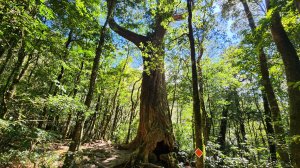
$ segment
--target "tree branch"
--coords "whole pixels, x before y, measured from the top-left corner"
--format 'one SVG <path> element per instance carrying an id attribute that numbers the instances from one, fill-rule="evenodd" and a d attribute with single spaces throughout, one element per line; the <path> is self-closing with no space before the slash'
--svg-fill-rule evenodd
<path id="1" fill-rule="evenodd" d="M 130 41 L 136 45 L 136 46 L 140 48 L 140 43 L 146 42 L 147 41 L 147 37 L 138 34 L 126 29 L 123 27 L 122 27 L 116 23 L 113 17 L 109 20 L 109 25 L 112 30 L 124 38 Z"/>
<path id="2" fill-rule="evenodd" d="M 175 14 L 171 17 L 176 21 L 180 21 L 185 19 L 184 14 Z"/>

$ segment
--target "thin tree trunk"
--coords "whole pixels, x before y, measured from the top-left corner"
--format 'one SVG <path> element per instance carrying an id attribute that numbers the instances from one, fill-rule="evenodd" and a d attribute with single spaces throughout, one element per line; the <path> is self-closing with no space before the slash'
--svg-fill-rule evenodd
<path id="1" fill-rule="evenodd" d="M 101 127 L 97 129 L 99 130 L 99 139 L 102 138 L 105 122 L 106 116 L 108 115 L 109 107 L 109 103 L 110 105 L 109 100 L 109 95 L 106 100 L 105 104 L 104 108 L 105 107 L 103 114 L 102 119 L 99 125 Z"/>
<path id="2" fill-rule="evenodd" d="M 63 140 L 66 139 L 67 136 L 69 132 L 72 118 L 72 114 L 69 114 L 68 117 L 66 124 L 65 129 L 63 132 L 63 139 L 62 137 Z"/>
<path id="3" fill-rule="evenodd" d="M 234 98 L 233 96 L 234 105 L 236 112 L 238 116 L 239 127 L 241 135 L 242 135 L 241 137 L 241 141 L 240 145 L 241 149 L 246 150 L 244 151 L 248 151 L 246 143 L 247 141 L 245 127 L 244 121 L 245 121 L 244 117 L 244 113 L 240 108 L 239 97 L 238 93 L 236 89 L 234 89 L 233 94 Z"/>
<path id="4" fill-rule="evenodd" d="M 226 153 L 225 148 L 226 150 L 225 146 L 226 138 L 227 125 L 228 119 L 228 106 L 227 106 L 223 108 L 221 122 L 220 126 L 220 130 L 218 138 L 218 143 L 220 146 L 220 150 L 225 153 Z"/>
<path id="5" fill-rule="evenodd" d="M 242 144 L 242 141 L 240 135 L 240 130 L 239 123 L 238 122 L 240 121 L 236 121 L 236 122 L 232 124 L 235 126 L 235 132 L 237 143 L 238 148 L 241 149 L 242 149 L 241 142 Z M 237 152 L 240 154 L 241 154 L 241 152 Z"/>
<path id="6" fill-rule="evenodd" d="M 202 69 L 201 61 L 204 51 L 202 44 L 203 42 L 204 41 L 200 41 L 201 44 L 198 46 L 200 46 L 198 59 L 197 58 L 198 69 L 198 73 L 199 79 L 198 77 L 199 93 L 200 102 L 202 114 L 202 128 L 206 128 L 203 133 L 204 139 L 204 144 L 207 145 L 207 141 L 209 140 L 209 135 L 211 127 L 211 120 L 208 116 L 205 106 L 204 99 L 204 85 Z"/>
<path id="7" fill-rule="evenodd" d="M 12 82 L 10 86 L 7 91 L 6 100 L 7 101 L 9 101 L 12 97 L 13 99 L 14 93 L 15 95 L 16 86 L 21 80 L 24 76 L 24 75 L 27 71 L 30 64 L 31 58 L 33 56 L 29 56 L 25 64 L 21 70 L 21 72 L 13 78 Z"/>
<path id="8" fill-rule="evenodd" d="M 58 121 L 59 117 L 58 115 L 54 116 L 49 116 L 48 122 L 46 128 L 46 130 L 48 130 L 54 127 L 54 122 L 55 120 Z M 60 71 L 61 72 L 57 75 L 56 82 L 59 82 L 58 85 L 61 85 L 61 81 L 64 75 L 65 71 L 65 70 L 64 66 L 61 66 Z M 65 42 L 65 46 L 66 50 L 68 50 L 69 47 L 72 41 L 72 37 L 73 33 L 72 28 L 69 32 L 67 41 Z M 60 88 L 56 87 L 55 86 L 53 94 L 51 95 L 56 96 L 59 90 L 59 89 Z M 66 59 L 66 58 L 68 54 L 68 51 L 66 51 L 64 54 L 63 59 L 65 63 Z M 47 112 L 44 114 L 47 115 Z M 52 88 L 52 85 L 51 86 Z"/>
<path id="9" fill-rule="evenodd" d="M 275 165 L 277 161 L 276 152 L 276 145 L 274 141 L 274 129 L 272 125 L 271 116 L 271 111 L 268 104 L 266 96 L 263 93 L 264 110 L 265 115 L 266 131 L 269 146 L 270 158 L 271 160 L 273 165 Z"/>
<path id="10" fill-rule="evenodd" d="M 113 100 L 113 110 L 115 107 L 115 105 L 117 97 L 119 93 L 119 91 L 123 77 L 124 72 L 127 64 L 128 62 L 130 51 L 128 47 L 128 51 L 125 62 L 121 70 L 121 75 L 120 73 L 119 79 L 117 84 L 117 88 L 114 95 Z M 116 108 L 114 119 L 112 127 L 111 134 L 110 136 L 112 137 L 113 136 L 113 132 L 115 128 L 118 115 L 119 111 L 118 112 L 118 108 Z"/>
<path id="11" fill-rule="evenodd" d="M 261 140 L 264 146 L 266 146 L 266 141 L 263 135 L 263 129 L 262 124 L 263 123 L 259 122 L 259 128 Z"/>
<path id="12" fill-rule="evenodd" d="M 272 115 L 272 121 L 274 125 L 276 140 L 278 141 L 277 144 L 277 150 L 280 156 L 280 160 L 282 161 L 283 166 L 291 164 L 290 163 L 290 161 L 286 146 L 285 137 L 285 132 L 281 117 L 281 114 L 279 108 L 273 88 L 269 76 L 269 72 L 267 62 L 267 58 L 264 52 L 262 47 L 261 46 L 258 50 L 260 69 L 262 77 L 261 81 L 264 88 L 262 92 L 266 93 L 267 100 L 270 106 L 270 108 Z M 249 22 L 249 25 L 253 33 L 255 32 L 256 26 L 251 12 L 246 1 L 247 0 L 241 0 L 242 3 Z"/>
<path id="13" fill-rule="evenodd" d="M 175 102 L 176 98 L 177 86 L 177 81 L 179 73 L 182 60 L 180 58 L 179 63 L 177 71 L 177 74 L 175 74 L 174 81 L 175 84 L 173 94 L 173 98 L 171 107 L 171 111 L 170 112 L 172 117 Z"/>
<path id="14" fill-rule="evenodd" d="M 195 126 L 195 130 L 196 136 L 195 134 L 196 142 L 196 147 L 201 149 L 203 151 L 204 155 L 200 157 L 197 157 L 196 162 L 196 167 L 199 168 L 204 168 L 205 145 L 204 144 L 203 131 L 202 127 L 203 125 L 203 121 L 202 117 L 206 116 L 202 116 L 200 106 L 200 100 L 198 86 L 197 63 L 196 65 L 196 63 L 195 42 L 193 33 L 192 20 L 192 0 L 187 0 L 188 16 L 188 24 L 189 34 L 188 34 L 190 45 L 191 54 L 192 70 L 192 77 L 193 97 L 193 109 Z"/>
<path id="15" fill-rule="evenodd" d="M 4 71 L 6 67 L 6 66 L 12 57 L 13 53 L 13 48 L 10 48 L 8 51 L 5 59 L 3 63 L 2 61 L 2 64 L 0 68 L 0 77 Z"/>
<path id="16" fill-rule="evenodd" d="M 67 49 L 68 50 L 72 41 L 73 32 L 72 28 L 69 32 L 67 42 L 66 40 L 65 45 L 66 51 Z M 60 73 L 58 75 L 56 81 L 57 79 L 57 83 L 58 81 L 60 86 L 62 84 L 60 83 L 64 75 L 65 71 L 65 70 L 64 66 L 61 66 Z M 69 51 L 67 51 L 64 53 L 63 60 L 65 63 L 67 58 L 68 52 Z M 56 87 L 53 94 L 55 96 L 57 94 L 58 90 L 58 88 Z"/>
<path id="17" fill-rule="evenodd" d="M 90 107 L 93 97 L 96 81 L 96 80 L 98 73 L 100 58 L 102 54 L 104 42 L 105 42 L 106 31 L 106 27 L 108 23 L 108 21 L 112 13 L 112 6 L 108 6 L 108 12 L 106 20 L 100 31 L 100 38 L 97 46 L 96 53 L 93 63 L 89 86 L 88 93 L 85 99 L 85 105 L 88 109 Z M 76 122 L 74 130 L 72 137 L 72 141 L 69 148 L 66 158 L 65 157 L 63 168 L 68 168 L 74 166 L 74 153 L 76 150 L 80 145 L 83 126 L 85 120 L 84 111 L 83 113 L 82 111 L 78 113 L 78 119 Z"/>
<path id="18" fill-rule="evenodd" d="M 210 128 L 212 128 L 212 136 L 214 136 L 215 135 L 214 122 L 213 123 L 214 114 L 212 110 L 210 98 L 210 94 L 208 92 L 208 95 L 207 93 L 208 97 L 207 101 L 210 114 L 211 118 L 210 116 Z"/>
<path id="19" fill-rule="evenodd" d="M 80 70 L 77 75 L 75 79 L 73 93 L 73 98 L 75 98 L 78 92 L 78 87 L 76 86 L 80 83 L 81 75 L 84 65 L 84 64 L 83 60 L 81 63 Z M 70 115 L 69 113 L 67 121 L 63 135 L 63 139 L 65 139 L 67 136 L 69 131 L 72 118 L 72 114 L 73 115 L 70 111 Z"/>
<path id="20" fill-rule="evenodd" d="M 117 105 L 115 109 L 113 121 L 110 132 L 110 139 L 113 139 L 113 134 L 116 128 L 118 115 L 120 111 L 120 104 L 118 100 Z"/>
<path id="21" fill-rule="evenodd" d="M 106 139 L 105 136 L 106 138 L 106 133 L 110 122 L 112 117 L 112 112 L 108 112 L 111 110 L 108 110 L 105 119 L 104 117 L 104 121 L 103 124 L 104 122 L 103 126 L 104 125 L 102 130 L 101 133 L 101 137 L 102 139 Z M 115 109 L 110 109 L 113 110 Z"/>
<path id="22" fill-rule="evenodd" d="M 102 105 L 101 107 L 102 102 L 100 101 L 102 101 L 101 98 L 102 94 L 99 94 L 98 96 L 97 103 L 95 108 L 95 112 L 93 116 L 91 125 L 90 129 L 87 130 L 85 136 L 86 137 L 90 139 L 94 139 L 92 138 L 90 137 L 95 137 L 92 134 L 94 131 L 98 115 L 102 109 Z M 87 138 L 86 140 L 88 140 Z"/>
<path id="23" fill-rule="evenodd" d="M 11 79 L 17 79 L 17 78 L 19 74 L 23 63 L 26 55 L 25 50 L 25 43 L 23 40 L 20 48 L 18 52 L 18 56 L 17 61 L 14 68 L 8 78 L 6 82 L 6 83 L 2 89 L 1 94 L 2 92 L 3 98 L 2 96 L 2 101 L 0 110 L 0 118 L 4 118 L 7 112 L 7 96 L 10 95 L 8 89 L 10 86 L 11 85 L 10 83 Z M 12 83 L 13 86 L 15 84 L 13 83 Z"/>
<path id="24" fill-rule="evenodd" d="M 134 114 L 137 106 L 138 104 L 139 93 L 140 87 L 138 89 L 136 101 L 133 100 L 133 96 L 135 88 L 135 86 L 141 79 L 141 78 L 137 80 L 133 85 L 131 93 L 131 107 L 129 121 L 128 129 L 126 139 L 126 144 L 130 143 L 129 142 L 129 140 L 131 132 L 131 128 L 132 122 L 134 118 Z"/>

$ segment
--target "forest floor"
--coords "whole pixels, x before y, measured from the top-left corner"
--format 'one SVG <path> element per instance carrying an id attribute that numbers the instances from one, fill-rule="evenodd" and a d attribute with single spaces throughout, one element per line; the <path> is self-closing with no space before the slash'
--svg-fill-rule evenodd
<path id="1" fill-rule="evenodd" d="M 111 144 L 110 141 L 106 142 L 101 140 L 96 140 L 98 141 L 82 144 L 79 151 L 76 155 L 75 160 L 76 164 L 78 167 L 87 168 L 95 168 L 93 167 L 106 168 L 115 167 L 121 164 L 127 163 L 125 162 L 129 160 L 130 160 L 131 152 L 132 151 L 124 150 L 120 150 L 116 149 L 116 147 Z M 49 149 L 56 155 L 60 156 L 62 159 L 68 150 L 68 146 L 64 144 L 56 143 L 54 143 L 50 145 Z M 61 167 L 63 163 L 63 159 L 60 160 L 55 162 L 53 166 L 56 166 Z"/>
<path id="2" fill-rule="evenodd" d="M 66 139 L 62 141 L 58 134 L 54 132 L 48 132 L 44 130 L 36 128 L 32 128 L 27 126 L 21 122 L 5 121 L 0 119 L 0 168 L 37 168 L 41 167 L 54 168 L 58 168 L 63 166 L 64 159 L 68 150 L 70 142 L 70 139 Z M 122 167 L 126 166 L 129 167 L 130 162 L 135 155 L 133 151 L 127 150 L 120 150 L 120 145 L 111 143 L 111 141 L 95 140 L 95 141 L 82 144 L 76 153 L 74 158 L 76 166 L 79 168 L 92 168 L 96 167 L 103 168 Z M 191 161 L 191 155 L 183 151 L 179 151 L 175 152 L 172 152 L 168 154 L 160 154 L 158 159 L 152 152 L 151 159 L 149 157 L 149 163 L 136 163 L 139 165 L 133 165 L 136 167 L 161 167 L 166 164 L 169 165 L 170 158 L 169 154 L 179 162 L 177 166 L 183 167 Z M 176 164 L 178 162 L 171 162 Z"/>

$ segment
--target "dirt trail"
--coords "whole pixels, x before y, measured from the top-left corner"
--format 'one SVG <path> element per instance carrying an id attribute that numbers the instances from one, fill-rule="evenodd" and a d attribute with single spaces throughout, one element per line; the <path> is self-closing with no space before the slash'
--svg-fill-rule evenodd
<path id="1" fill-rule="evenodd" d="M 126 150 L 119 150 L 117 149 L 109 142 L 99 140 L 94 142 L 83 144 L 78 152 L 76 156 L 76 164 L 81 168 L 97 168 L 95 167 L 104 168 L 112 168 L 123 163 L 124 163 L 129 160 L 131 152 Z M 68 146 L 63 145 L 59 144 L 51 144 L 55 147 L 53 147 L 55 153 L 63 157 L 66 153 L 68 149 Z M 62 160 L 60 164 L 62 166 L 63 162 Z"/>

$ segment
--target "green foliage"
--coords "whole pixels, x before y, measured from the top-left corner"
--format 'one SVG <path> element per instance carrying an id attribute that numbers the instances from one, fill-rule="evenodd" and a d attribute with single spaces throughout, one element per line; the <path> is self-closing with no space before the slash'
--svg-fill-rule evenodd
<path id="1" fill-rule="evenodd" d="M 64 115 L 78 111 L 82 111 L 86 110 L 86 109 L 83 103 L 77 98 L 75 98 L 75 99 L 66 95 L 59 95 L 55 96 L 50 96 L 48 99 L 47 107 L 52 110 L 56 113 L 51 115 L 56 115 L 58 114 L 63 116 Z"/>
<path id="2" fill-rule="evenodd" d="M 35 128 L 30 128 L 23 124 L 27 121 L 24 121 L 12 122 L 10 121 L 0 120 L 0 127 L 1 131 L 0 133 L 1 137 L 0 142 L 1 146 L 0 147 L 1 151 L 6 151 L 10 149 L 28 150 L 35 147 L 34 146 L 35 144 L 39 144 L 47 142 L 57 138 L 56 134 L 39 129 Z M 35 122 L 33 121 L 28 121 L 29 122 Z"/>
<path id="3" fill-rule="evenodd" d="M 124 143 L 127 137 L 128 128 L 131 128 L 130 141 L 136 136 L 139 120 L 141 84 L 142 69 L 149 75 L 152 70 L 158 69 L 165 73 L 168 97 L 175 138 L 180 148 L 192 155 L 194 150 L 192 101 L 190 48 L 187 36 L 186 5 L 184 1 L 176 0 L 128 0 L 118 2 L 115 12 L 115 20 L 123 27 L 144 36 L 156 38 L 160 38 L 161 34 L 153 34 L 160 25 L 166 30 L 165 38 L 157 44 L 151 39 L 137 47 L 118 36 L 108 28 L 99 65 L 93 100 L 89 109 L 83 104 L 90 85 L 91 71 L 102 26 L 107 14 L 106 0 L 71 0 L 65 1 L 47 0 L 12 1 L 0 1 L 0 69 L 4 69 L 0 74 L 0 104 L 6 103 L 8 109 L 4 120 L 0 120 L 0 165 L 10 166 L 14 164 L 22 166 L 35 163 L 38 167 L 56 165 L 63 157 L 51 152 L 49 144 L 63 137 L 67 139 L 72 135 L 79 112 L 86 116 L 82 143 L 100 139 L 111 140 L 115 143 Z M 288 111 L 289 107 L 287 87 L 300 88 L 300 81 L 286 84 L 285 71 L 281 57 L 273 41 L 270 30 L 271 18 L 275 11 L 280 12 L 283 26 L 296 49 L 300 54 L 300 23 L 299 15 L 292 0 L 280 0 L 273 4 L 274 8 L 265 13 L 261 8 L 261 4 L 254 1 L 247 1 L 257 26 L 254 32 L 250 30 L 240 0 L 204 0 L 193 2 L 193 23 L 197 57 L 200 57 L 202 46 L 204 50 L 202 58 L 198 60 L 198 69 L 202 70 L 203 97 L 208 119 L 211 123 L 210 135 L 206 148 L 206 162 L 209 167 L 271 167 L 269 159 L 268 138 L 265 129 L 265 117 L 262 96 L 261 74 L 259 68 L 258 55 L 259 49 L 263 47 L 266 54 L 270 77 L 281 112 L 285 133 L 288 134 L 289 118 Z M 227 119 L 225 150 L 220 150 L 219 139 L 222 119 Z M 246 141 L 242 143 L 242 136 L 240 123 L 244 123 Z M 129 118 L 136 101 L 135 110 L 131 125 L 129 125 Z M 295 136 L 286 139 L 299 143 L 299 137 Z M 225 108 L 228 108 L 228 118 L 221 115 Z M 173 13 L 180 16 L 182 20 L 177 21 L 172 17 Z M 20 56 L 24 48 L 24 61 Z M 112 128 L 115 119 L 117 128 Z M 5 96 L 9 92 L 11 97 Z"/>

